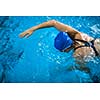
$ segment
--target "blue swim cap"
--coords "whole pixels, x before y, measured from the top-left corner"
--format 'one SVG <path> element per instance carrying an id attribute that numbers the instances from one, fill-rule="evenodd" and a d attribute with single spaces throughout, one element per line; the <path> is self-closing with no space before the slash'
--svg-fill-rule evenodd
<path id="1" fill-rule="evenodd" d="M 61 51 L 65 49 L 70 47 L 73 43 L 73 41 L 68 35 L 66 32 L 60 32 L 56 37 L 54 43 L 55 48 Z"/>

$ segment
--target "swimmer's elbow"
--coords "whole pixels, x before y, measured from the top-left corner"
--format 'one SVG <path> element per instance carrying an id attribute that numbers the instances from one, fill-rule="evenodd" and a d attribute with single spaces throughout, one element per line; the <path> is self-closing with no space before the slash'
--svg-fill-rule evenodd
<path id="1" fill-rule="evenodd" d="M 54 25 L 58 22 L 55 20 L 50 20 L 49 23 L 51 23 L 52 26 L 56 26 Z"/>

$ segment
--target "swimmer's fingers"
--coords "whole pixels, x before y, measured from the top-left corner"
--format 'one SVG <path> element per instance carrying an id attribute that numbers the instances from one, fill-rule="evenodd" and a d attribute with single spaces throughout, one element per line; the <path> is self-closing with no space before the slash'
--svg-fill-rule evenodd
<path id="1" fill-rule="evenodd" d="M 28 35 L 28 33 L 26 32 L 24 32 L 20 34 L 19 37 L 22 38 Z"/>
<path id="2" fill-rule="evenodd" d="M 28 38 L 31 34 L 32 36 L 33 30 L 30 29 L 20 34 L 19 37 L 23 38 L 24 37 Z"/>
<path id="3" fill-rule="evenodd" d="M 25 37 L 27 38 L 33 34 L 28 33 Z"/>

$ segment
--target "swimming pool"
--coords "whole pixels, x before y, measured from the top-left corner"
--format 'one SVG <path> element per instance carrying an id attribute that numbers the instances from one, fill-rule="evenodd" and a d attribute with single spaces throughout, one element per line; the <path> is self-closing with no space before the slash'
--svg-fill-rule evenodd
<path id="1" fill-rule="evenodd" d="M 25 38 L 21 39 L 18 36 L 20 33 L 31 27 L 39 24 L 46 21 L 54 19 L 61 22 L 69 25 L 77 29 L 82 32 L 84 32 L 96 38 L 96 37 L 100 37 L 100 17 L 98 16 L 1 16 L 0 19 L 0 82 L 4 82 L 25 83 L 29 83 L 33 82 L 40 83 L 85 83 L 90 82 L 88 83 L 95 82 L 100 82 L 100 62 L 99 58 L 94 58 L 90 60 L 87 64 L 90 69 L 91 69 L 91 73 L 87 74 L 83 72 L 78 70 L 68 71 L 67 69 L 72 66 L 75 66 L 74 58 L 72 58 L 73 51 L 66 53 L 60 52 L 54 48 L 54 39 L 58 33 L 58 31 L 54 28 L 50 28 L 42 29 L 35 31 L 33 35 L 30 37 L 26 39 Z"/>

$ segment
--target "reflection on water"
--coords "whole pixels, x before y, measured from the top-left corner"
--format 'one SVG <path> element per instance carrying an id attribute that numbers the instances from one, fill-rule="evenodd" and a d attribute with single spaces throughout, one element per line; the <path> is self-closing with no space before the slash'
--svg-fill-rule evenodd
<path id="1" fill-rule="evenodd" d="M 100 60 L 99 60 L 95 58 L 91 59 L 87 64 L 91 71 L 92 72 L 88 74 L 78 70 L 68 71 L 67 69 L 75 65 L 74 58 L 73 60 L 72 53 L 74 52 L 64 53 L 60 52 L 54 48 L 54 44 L 53 43 L 58 31 L 53 28 L 46 29 L 42 29 L 35 32 L 32 36 L 27 39 L 21 39 L 17 36 L 26 29 L 46 21 L 53 19 L 64 23 L 70 25 L 75 28 L 82 32 L 84 32 L 94 37 L 99 37 L 100 31 L 100 17 L 86 17 L 76 16 L 78 17 L 72 16 L 74 17 L 68 16 L 69 17 L 62 16 L 56 17 L 58 16 L 44 16 L 36 17 L 38 16 L 33 17 L 23 16 L 24 17 L 18 16 L 13 16 L 15 17 L 9 16 L 3 16 L 1 17 L 0 18 L 0 82 L 100 82 L 100 67 L 99 69 L 100 64 Z"/>

